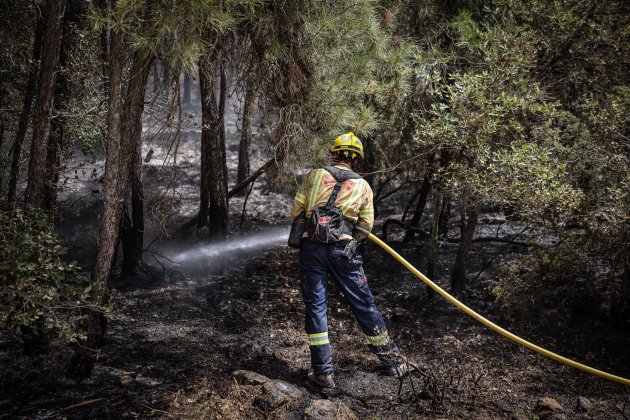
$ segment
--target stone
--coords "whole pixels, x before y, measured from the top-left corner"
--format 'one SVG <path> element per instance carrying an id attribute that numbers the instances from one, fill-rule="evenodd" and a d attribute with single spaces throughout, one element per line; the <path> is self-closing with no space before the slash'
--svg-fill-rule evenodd
<path id="1" fill-rule="evenodd" d="M 295 408 L 303 398 L 303 393 L 295 386 L 282 381 L 273 380 L 269 380 L 262 385 L 260 392 L 254 401 L 254 405 L 266 412 L 270 412 L 285 404 Z"/>
<path id="2" fill-rule="evenodd" d="M 309 406 L 304 410 L 304 420 L 334 420 L 338 419 L 343 420 L 359 420 L 355 413 L 344 404 L 340 402 L 335 402 L 328 400 L 318 399 L 320 400 L 313 400 Z"/>
<path id="3" fill-rule="evenodd" d="M 577 410 L 584 412 L 590 411 L 593 407 L 592 403 L 588 398 L 580 396 L 577 400 Z"/>
<path id="4" fill-rule="evenodd" d="M 538 399 L 536 406 L 536 412 L 563 412 L 564 408 L 554 399 L 549 397 L 543 397 Z"/>
<path id="5" fill-rule="evenodd" d="M 233 373 L 233 377 L 239 384 L 244 385 L 261 385 L 265 383 L 270 380 L 266 376 L 259 374 L 255 372 L 244 370 L 238 370 Z"/>
<path id="6" fill-rule="evenodd" d="M 123 374 L 119 376 L 119 380 L 120 384 L 124 387 L 128 387 L 132 385 L 135 381 L 135 377 L 133 375 L 129 374 Z"/>

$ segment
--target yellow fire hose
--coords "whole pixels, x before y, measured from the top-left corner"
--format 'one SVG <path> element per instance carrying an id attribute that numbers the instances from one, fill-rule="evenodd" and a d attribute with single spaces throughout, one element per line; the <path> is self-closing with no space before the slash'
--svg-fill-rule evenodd
<path id="1" fill-rule="evenodd" d="M 486 326 L 515 342 L 547 357 L 594 375 L 628 386 L 630 386 L 630 380 L 622 377 L 618 376 L 587 366 L 564 357 L 545 349 L 519 337 L 497 325 L 471 309 L 445 291 L 424 275 L 384 242 L 374 235 L 367 231 L 356 226 L 355 229 L 368 236 L 369 239 L 376 243 L 416 276 L 443 297 L 464 312 L 477 320 Z"/>

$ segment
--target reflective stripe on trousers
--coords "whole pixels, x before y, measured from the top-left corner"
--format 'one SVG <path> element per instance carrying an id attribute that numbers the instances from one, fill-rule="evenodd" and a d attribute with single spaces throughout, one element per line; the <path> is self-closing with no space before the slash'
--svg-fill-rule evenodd
<path id="1" fill-rule="evenodd" d="M 383 363 L 394 364 L 400 360 L 399 351 L 395 343 L 389 337 L 383 317 L 374 302 L 374 298 L 370 291 L 362 266 L 362 259 L 358 253 L 349 261 L 342 253 L 347 241 L 325 244 L 314 243 L 305 238 L 300 249 L 300 268 L 303 300 L 306 308 L 305 328 L 309 339 L 312 369 L 318 374 L 333 372 L 332 349 L 328 338 L 327 309 L 327 278 L 329 273 L 346 298 L 364 334 L 369 348 Z"/>

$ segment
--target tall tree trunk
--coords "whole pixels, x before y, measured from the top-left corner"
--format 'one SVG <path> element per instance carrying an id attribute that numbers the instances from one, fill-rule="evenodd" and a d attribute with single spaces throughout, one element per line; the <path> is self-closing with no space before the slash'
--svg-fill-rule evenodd
<path id="1" fill-rule="evenodd" d="M 102 76 L 99 90 L 104 97 L 107 97 L 108 93 L 107 89 L 108 87 L 106 80 L 108 69 L 109 51 L 110 39 L 109 41 L 110 29 L 105 25 L 101 31 L 99 39 L 100 43 L 101 60 Z M 105 17 L 109 17 L 110 11 L 110 0 L 99 0 L 97 6 L 101 10 L 101 14 Z"/>
<path id="2" fill-rule="evenodd" d="M 191 80 L 190 76 L 186 73 L 184 75 L 184 79 L 183 100 L 183 104 L 186 105 L 190 105 L 191 101 Z"/>
<path id="3" fill-rule="evenodd" d="M 63 147 L 65 128 L 65 118 L 57 112 L 58 115 L 53 115 L 51 122 L 50 138 L 47 149 L 46 168 L 42 206 L 45 209 L 50 211 L 54 209 L 57 199 L 59 174 L 62 166 L 61 152 Z M 70 3 L 66 8 L 63 20 L 62 39 L 58 67 L 62 68 L 66 65 L 68 53 L 73 47 L 69 33 L 70 24 L 78 24 L 83 10 Z M 67 77 L 62 71 L 57 77 L 53 102 L 55 110 L 62 110 L 67 102 L 69 87 Z"/>
<path id="4" fill-rule="evenodd" d="M 96 304 L 106 304 L 109 298 L 109 282 L 112 272 L 119 236 L 121 216 L 129 185 L 128 175 L 129 161 L 133 152 L 133 146 L 122 142 L 123 93 L 122 87 L 124 64 L 124 35 L 116 29 L 111 29 L 108 73 L 109 92 L 108 105 L 106 158 L 104 192 L 104 206 L 99 224 L 98 247 L 92 279 L 91 299 Z M 95 358 L 105 332 L 106 320 L 103 314 L 96 310 L 87 309 L 85 325 L 86 339 L 81 342 L 72 361 L 69 374 L 78 377 L 89 377 L 93 368 Z"/>
<path id="5" fill-rule="evenodd" d="M 146 88 L 153 60 L 153 57 L 142 59 L 136 55 L 132 66 L 127 98 L 125 106 L 124 134 L 130 137 L 124 143 L 133 144 L 134 148 L 129 170 L 131 182 L 131 222 L 128 227 L 131 231 L 124 235 L 123 244 L 123 273 L 127 275 L 136 274 L 142 263 L 143 242 L 144 234 L 144 206 L 142 176 L 142 117 L 146 92 Z"/>
<path id="6" fill-rule="evenodd" d="M 42 207 L 43 194 L 45 177 L 47 153 L 50 132 L 56 77 L 56 69 L 59 59 L 62 30 L 62 19 L 65 7 L 65 0 L 47 0 L 45 7 L 45 17 L 46 21 L 43 34 L 41 61 L 38 79 L 38 89 L 35 112 L 35 121 L 33 131 L 33 138 L 30 157 L 28 179 L 25 196 L 25 202 L 35 207 Z"/>
<path id="7" fill-rule="evenodd" d="M 438 242 L 441 235 L 439 221 L 446 203 L 444 199 L 444 195 L 440 193 L 435 194 L 434 207 L 434 212 L 432 221 L 432 225 L 430 233 L 430 239 L 427 257 L 427 275 L 431 280 L 435 280 L 434 278 L 437 261 L 437 254 Z M 436 294 L 431 288 L 427 286 L 427 293 L 430 299 Z"/>
<path id="8" fill-rule="evenodd" d="M 159 61 L 155 60 L 152 70 L 153 91 L 156 92 L 159 90 L 160 80 L 160 74 Z"/>
<path id="9" fill-rule="evenodd" d="M 13 210 L 15 206 L 17 187 L 17 183 L 19 176 L 19 165 L 21 157 L 21 152 L 28 127 L 37 80 L 37 71 L 35 65 L 40 61 L 44 23 L 44 17 L 41 15 L 37 22 L 32 54 L 32 65 L 27 79 L 23 103 L 15 139 L 12 148 L 13 151 L 8 185 L 7 200 L 7 207 Z"/>
<path id="10" fill-rule="evenodd" d="M 225 110 L 227 86 L 226 70 L 224 65 L 221 61 L 219 64 L 220 80 L 220 90 L 219 97 L 218 118 L 210 144 L 210 183 L 209 206 L 208 214 L 209 220 L 209 239 L 213 240 L 218 239 L 223 239 L 227 236 L 228 222 L 228 202 L 227 195 L 228 191 L 227 162 L 227 154 L 225 140 Z"/>
<path id="11" fill-rule="evenodd" d="M 465 271 L 472 242 L 477 223 L 478 215 L 478 210 L 479 204 L 470 202 L 464 198 L 462 203 L 460 229 L 461 238 L 452 272 L 451 281 L 451 291 L 458 292 L 463 290 L 465 286 Z"/>
<path id="12" fill-rule="evenodd" d="M 420 221 L 424 211 L 425 206 L 431 190 L 431 178 L 429 173 L 427 172 L 424 177 L 417 203 L 415 211 L 409 224 L 414 227 L 418 227 Z M 415 236 L 415 232 L 412 230 L 407 230 L 403 239 L 404 242 L 408 242 L 413 240 Z"/>
<path id="13" fill-rule="evenodd" d="M 237 176 L 236 183 L 239 183 L 249 176 L 250 170 L 251 139 L 252 133 L 253 110 L 254 94 L 253 83 L 250 79 L 245 80 L 246 86 L 242 115 L 242 123 L 241 136 L 239 146 Z"/>
<path id="14" fill-rule="evenodd" d="M 4 141 L 5 125 L 4 121 L 0 121 L 0 150 L 1 152 Z M 0 198 L 2 195 L 3 189 L 3 185 L 5 169 L 4 166 L 0 172 Z"/>
<path id="15" fill-rule="evenodd" d="M 209 195 L 210 187 L 210 166 L 211 162 L 210 147 L 218 112 L 216 104 L 215 92 L 216 80 L 214 61 L 215 56 L 214 51 L 209 51 L 201 57 L 199 65 L 200 95 L 201 93 L 202 117 L 201 154 L 200 195 L 200 205 L 197 224 L 199 228 L 208 224 Z"/>

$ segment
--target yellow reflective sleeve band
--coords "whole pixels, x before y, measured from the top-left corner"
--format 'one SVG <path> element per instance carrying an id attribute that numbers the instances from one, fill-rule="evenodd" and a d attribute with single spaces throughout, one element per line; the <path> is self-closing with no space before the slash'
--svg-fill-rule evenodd
<path id="1" fill-rule="evenodd" d="M 305 198 L 304 194 L 302 194 L 298 192 L 298 194 L 297 192 L 294 199 L 296 199 L 294 200 L 301 204 L 304 204 L 305 200 Z"/>
<path id="2" fill-rule="evenodd" d="M 360 216 L 369 216 L 374 215 L 374 211 L 373 209 L 371 210 L 361 210 L 359 213 Z"/>
<path id="3" fill-rule="evenodd" d="M 309 346 L 316 346 L 320 345 L 329 344 L 328 336 L 328 332 L 324 332 L 320 333 L 308 334 L 309 342 Z"/>
<path id="4" fill-rule="evenodd" d="M 383 346 L 389 344 L 390 340 L 387 332 L 384 332 L 384 333 L 377 336 L 366 336 L 365 335 L 367 344 L 369 344 L 375 346 Z"/>

